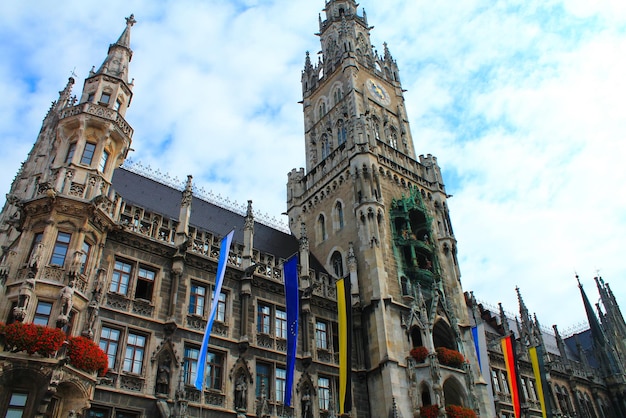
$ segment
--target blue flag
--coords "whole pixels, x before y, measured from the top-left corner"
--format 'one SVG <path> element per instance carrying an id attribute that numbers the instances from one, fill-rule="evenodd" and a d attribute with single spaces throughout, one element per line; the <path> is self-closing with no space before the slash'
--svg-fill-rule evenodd
<path id="1" fill-rule="evenodd" d="M 298 256 L 293 256 L 284 263 L 284 279 L 286 303 L 287 327 L 287 364 L 285 388 L 284 399 L 284 405 L 291 406 L 291 399 L 294 376 L 298 336 L 299 295 L 298 264 Z"/>
<path id="2" fill-rule="evenodd" d="M 204 385 L 206 361 L 208 346 L 210 334 L 217 310 L 218 302 L 222 286 L 228 258 L 230 248 L 234 232 L 234 230 L 222 239 L 217 269 L 216 282 L 214 290 L 210 313 L 208 319 L 199 356 L 197 372 L 195 383 L 196 389 L 202 391 Z"/>

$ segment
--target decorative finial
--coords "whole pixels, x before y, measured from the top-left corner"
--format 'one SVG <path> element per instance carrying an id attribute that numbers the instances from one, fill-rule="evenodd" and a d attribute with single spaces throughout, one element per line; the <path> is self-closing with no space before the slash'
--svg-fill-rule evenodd
<path id="1" fill-rule="evenodd" d="M 137 22 L 134 17 L 134 14 L 132 14 L 128 17 L 124 19 L 126 19 L 127 26 L 131 26 L 132 27 Z"/>

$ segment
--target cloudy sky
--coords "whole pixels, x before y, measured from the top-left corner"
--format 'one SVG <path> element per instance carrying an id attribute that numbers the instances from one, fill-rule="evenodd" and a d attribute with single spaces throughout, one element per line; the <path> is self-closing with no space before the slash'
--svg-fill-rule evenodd
<path id="1" fill-rule="evenodd" d="M 562 333 L 586 320 L 574 276 L 577 271 L 593 303 L 597 298 L 593 278 L 599 270 L 626 310 L 626 264 L 622 260 L 626 246 L 626 103 L 626 3 L 622 0 L 529 0 L 487 1 L 361 0 L 373 29 L 373 42 L 380 51 L 385 40 L 399 65 L 417 154 L 436 154 L 444 172 L 459 250 L 463 287 L 494 306 L 501 301 L 509 312 L 517 311 L 515 287 L 519 286 L 529 309 L 547 326 L 557 323 Z M 99 2 L 34 0 L 0 3 L 0 195 L 4 195 L 37 135 L 45 113 L 73 71 L 77 76 L 77 95 L 90 68 L 101 64 L 109 44 L 115 41 L 125 26 L 124 18 L 133 12 L 138 22 L 132 31 L 134 98 L 126 117 L 135 130 L 132 160 L 181 181 L 192 173 L 196 186 L 241 204 L 251 198 L 257 211 L 280 219 L 285 207 L 286 173 L 305 164 L 300 77 L 306 51 L 319 52 L 318 15 L 324 5 L 324 0 L 109 0 L 104 8 Z"/>

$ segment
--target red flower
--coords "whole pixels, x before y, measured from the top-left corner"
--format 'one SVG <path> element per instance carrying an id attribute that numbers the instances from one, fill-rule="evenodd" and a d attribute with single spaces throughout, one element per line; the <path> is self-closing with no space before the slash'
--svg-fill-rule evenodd
<path id="1" fill-rule="evenodd" d="M 410 350 L 410 355 L 419 363 L 420 363 L 424 362 L 428 355 L 429 354 L 427 348 L 423 346 L 419 346 L 414 348 Z"/>
<path id="2" fill-rule="evenodd" d="M 20 322 L 16 322 L 5 326 L 4 325 L 5 343 L 7 347 L 15 351 L 25 351 L 29 354 L 37 353 L 43 356 L 48 357 L 56 353 L 61 347 L 65 340 L 65 334 L 59 329 L 50 328 L 33 324 L 24 324 Z"/>
<path id="3" fill-rule="evenodd" d="M 425 405 L 427 406 L 422 406 L 420 409 L 420 417 L 423 418 L 437 418 L 439 414 L 439 409 L 438 405 Z"/>
<path id="4" fill-rule="evenodd" d="M 447 405 L 446 408 L 446 412 L 449 418 L 476 418 L 476 414 L 475 414 L 474 410 L 460 406 L 454 405 Z"/>
<path id="5" fill-rule="evenodd" d="M 71 337 L 69 340 L 68 355 L 70 364 L 79 369 L 89 372 L 98 372 L 99 376 L 104 376 L 108 370 L 108 358 L 105 352 L 95 343 L 91 340 L 87 338 L 79 336 L 80 337 Z"/>
<path id="6" fill-rule="evenodd" d="M 438 359 L 441 364 L 457 368 L 462 368 L 465 361 L 464 356 L 460 352 L 443 347 L 437 347 L 436 350 Z"/>

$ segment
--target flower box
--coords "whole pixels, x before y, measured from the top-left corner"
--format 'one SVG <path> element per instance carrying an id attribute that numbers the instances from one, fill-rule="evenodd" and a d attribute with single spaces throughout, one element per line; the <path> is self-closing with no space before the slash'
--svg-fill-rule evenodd
<path id="1" fill-rule="evenodd" d="M 80 335 L 79 337 L 71 337 L 69 340 L 68 353 L 69 363 L 73 366 L 87 372 L 98 372 L 98 376 L 105 376 L 108 370 L 108 356 L 98 345 L 91 340 Z"/>
<path id="2" fill-rule="evenodd" d="M 5 347 L 15 352 L 24 351 L 31 355 L 36 353 L 46 357 L 51 357 L 60 349 L 65 341 L 66 337 L 65 333 L 59 329 L 50 328 L 33 324 L 24 324 L 20 322 L 15 322 L 3 327 Z"/>
<path id="3" fill-rule="evenodd" d="M 462 368 L 465 360 L 464 356 L 459 352 L 455 350 L 450 349 L 443 347 L 437 347 L 436 350 L 438 359 L 441 364 L 452 367 L 457 368 Z"/>
<path id="4" fill-rule="evenodd" d="M 420 409 L 420 418 L 437 418 L 439 415 L 439 409 L 438 405 L 425 405 L 427 406 L 422 406 Z"/>
<path id="5" fill-rule="evenodd" d="M 476 418 L 476 414 L 472 409 L 456 405 L 446 405 L 446 411 L 448 418 Z"/>
<path id="6" fill-rule="evenodd" d="M 412 358 L 414 358 L 416 362 L 420 363 L 424 362 L 428 355 L 429 354 L 427 348 L 423 346 L 418 346 L 420 347 L 415 347 L 409 351 Z"/>

